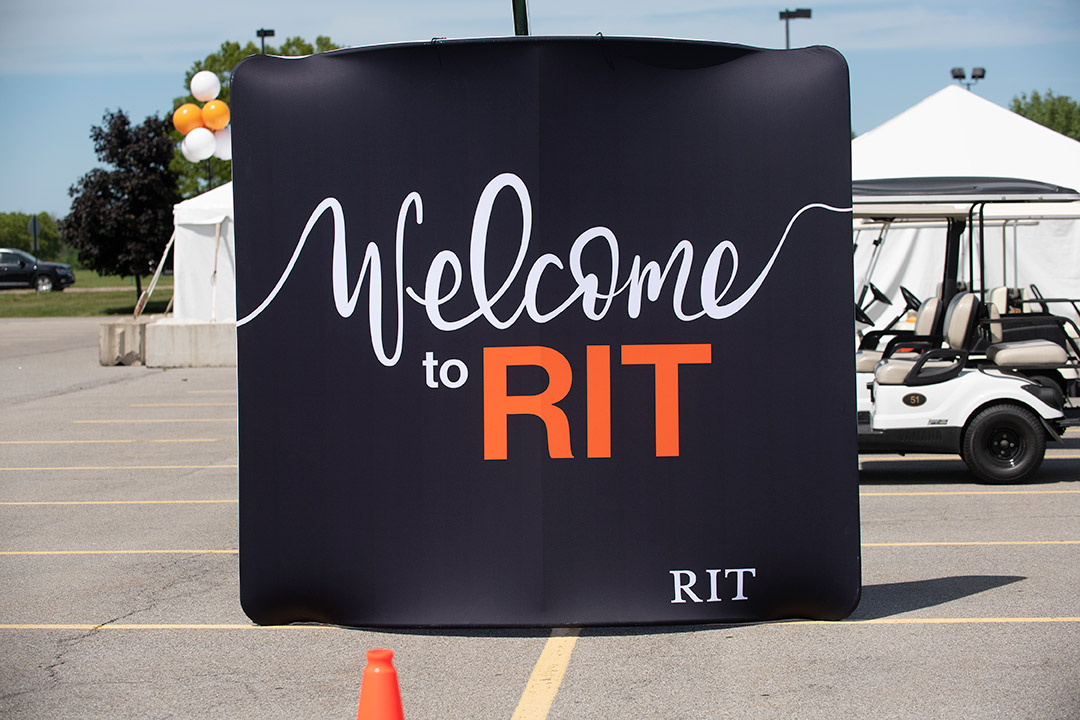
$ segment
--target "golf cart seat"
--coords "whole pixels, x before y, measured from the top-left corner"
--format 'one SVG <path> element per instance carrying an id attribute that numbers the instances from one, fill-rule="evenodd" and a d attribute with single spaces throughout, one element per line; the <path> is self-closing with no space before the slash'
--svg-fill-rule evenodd
<path id="1" fill-rule="evenodd" d="M 906 357 L 890 354 L 887 348 L 885 357 L 879 362 L 874 371 L 876 383 L 883 385 L 924 385 L 942 382 L 959 374 L 965 364 L 971 339 L 977 325 L 976 321 L 980 303 L 973 293 L 962 292 L 955 295 L 950 302 L 944 318 L 944 347 L 928 350 L 914 357 Z"/>
<path id="2" fill-rule="evenodd" d="M 934 322 L 940 303 L 940 299 L 936 296 L 923 301 L 916 314 L 913 332 L 913 336 L 923 337 L 931 335 Z M 885 351 L 867 348 L 856 351 L 856 373 L 873 373 L 877 364 L 882 358 Z M 917 353 L 911 353 L 897 352 L 891 357 L 913 359 L 917 357 Z M 896 333 L 896 337 L 904 337 L 906 333 Z"/>
<path id="3" fill-rule="evenodd" d="M 1019 295 L 1018 291 L 1006 286 L 1000 286 L 992 289 L 988 292 L 986 303 L 989 308 L 996 309 L 999 314 L 1008 314 L 1014 308 L 1018 307 L 1017 303 Z"/>
<path id="4" fill-rule="evenodd" d="M 985 350 L 987 360 L 999 366 L 1060 365 L 1067 363 L 1067 352 L 1063 346 L 1049 340 L 1041 339 L 1018 340 L 1002 342 L 1003 332 L 1003 322 L 997 307 L 992 304 L 989 309 L 991 344 Z"/>
<path id="5" fill-rule="evenodd" d="M 1054 365 L 1064 365 L 1067 361 L 1067 355 L 1064 348 L 1052 342 L 1044 340 L 1026 340 L 990 345 L 986 351 L 987 360 L 999 366 Z"/>

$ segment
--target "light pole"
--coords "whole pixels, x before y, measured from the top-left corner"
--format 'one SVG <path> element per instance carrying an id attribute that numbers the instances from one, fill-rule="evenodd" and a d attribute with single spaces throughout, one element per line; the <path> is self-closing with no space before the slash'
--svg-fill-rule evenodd
<path id="1" fill-rule="evenodd" d="M 276 32 L 272 29 L 258 29 L 256 32 L 257 37 L 259 37 L 261 41 L 261 53 L 265 55 L 265 37 L 274 37 Z"/>
<path id="2" fill-rule="evenodd" d="M 807 8 L 799 8 L 795 10 L 785 10 L 779 12 L 779 19 L 785 21 L 785 49 L 790 49 L 790 19 L 811 19 L 811 9 Z"/>
<path id="3" fill-rule="evenodd" d="M 971 80 L 965 82 L 966 76 L 964 68 L 960 67 L 954 67 L 951 71 L 951 77 L 959 83 L 965 86 L 966 89 L 970 91 L 973 86 L 980 80 L 985 78 L 986 70 L 982 67 L 973 67 L 971 74 Z"/>
<path id="4" fill-rule="evenodd" d="M 512 0 L 513 5 L 513 15 L 515 31 L 516 36 L 529 36 L 527 0 Z"/>

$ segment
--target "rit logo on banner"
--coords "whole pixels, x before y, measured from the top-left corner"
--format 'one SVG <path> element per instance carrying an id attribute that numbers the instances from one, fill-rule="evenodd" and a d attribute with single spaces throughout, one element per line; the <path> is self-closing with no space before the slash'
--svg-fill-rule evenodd
<path id="1" fill-rule="evenodd" d="M 554 349 L 541 346 L 485 347 L 483 354 L 484 460 L 507 460 L 507 418 L 511 415 L 534 415 L 542 420 L 546 430 L 550 458 L 572 458 L 569 419 L 557 405 L 570 391 L 573 378 L 572 368 L 566 357 Z M 621 345 L 621 365 L 653 365 L 655 382 L 655 432 L 657 457 L 675 457 L 679 455 L 679 369 L 682 364 L 711 364 L 711 344 L 706 344 Z M 611 346 L 599 345 L 586 348 L 587 458 L 611 458 Z M 513 366 L 539 366 L 545 370 L 549 379 L 547 389 L 536 395 L 509 395 L 507 384 L 507 369 Z"/>

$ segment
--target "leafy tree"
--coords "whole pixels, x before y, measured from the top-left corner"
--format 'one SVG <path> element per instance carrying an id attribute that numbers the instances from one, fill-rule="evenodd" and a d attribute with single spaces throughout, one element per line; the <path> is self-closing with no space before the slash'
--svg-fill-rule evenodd
<path id="1" fill-rule="evenodd" d="M 102 125 L 93 127 L 90 133 L 98 158 L 112 169 L 94 168 L 68 190 L 73 199 L 71 213 L 59 223 L 62 240 L 78 249 L 80 263 L 102 273 L 136 277 L 136 294 L 141 294 L 140 275 L 146 273 L 159 259 L 171 235 L 173 225 L 172 206 L 181 199 L 177 192 L 177 177 L 169 167 L 175 146 L 170 136 L 171 120 L 154 115 L 147 117 L 141 125 L 133 126 L 123 110 L 105 113 Z"/>
<path id="2" fill-rule="evenodd" d="M 182 136 L 173 129 L 172 136 L 177 146 L 170 168 L 179 175 L 179 189 L 183 197 L 190 198 L 231 179 L 231 162 L 213 157 L 202 163 L 193 163 L 184 158 L 179 149 Z M 205 70 L 214 72 L 223 84 L 218 98 L 231 107 L 230 92 L 230 80 L 233 69 L 243 58 L 260 53 L 260 47 L 250 41 L 244 46 L 232 41 L 225 41 L 216 52 L 210 54 L 203 61 L 196 61 L 185 75 L 184 88 L 189 91 L 191 78 L 198 72 Z M 297 36 L 286 39 L 278 48 L 267 44 L 266 54 L 289 56 L 310 55 L 340 48 L 326 36 L 317 36 L 314 46 Z M 186 103 L 201 105 L 191 94 L 174 99 L 173 110 Z"/>
<path id="3" fill-rule="evenodd" d="M 1013 99 L 1009 109 L 1027 118 L 1075 140 L 1080 141 L 1080 104 L 1066 96 L 1056 96 L 1049 89 L 1044 96 L 1034 90 L 1029 98 L 1025 92 Z"/>
<path id="4" fill-rule="evenodd" d="M 21 249 L 34 254 L 33 237 L 28 228 L 32 215 L 19 212 L 0 213 L 0 247 Z M 43 212 L 36 215 L 41 227 L 38 236 L 38 246 L 36 254 L 43 260 L 57 260 L 63 252 L 61 245 L 57 219 L 48 213 Z"/>

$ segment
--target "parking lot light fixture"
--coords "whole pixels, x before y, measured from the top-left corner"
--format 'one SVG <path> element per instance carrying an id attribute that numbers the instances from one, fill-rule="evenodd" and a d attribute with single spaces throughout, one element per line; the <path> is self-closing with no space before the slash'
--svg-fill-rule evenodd
<path id="1" fill-rule="evenodd" d="M 984 67 L 974 67 L 971 72 L 970 80 L 967 80 L 967 76 L 964 67 L 954 67 L 951 71 L 951 77 L 970 91 L 975 84 L 980 80 L 984 79 L 986 75 L 986 71 Z"/>
<path id="2" fill-rule="evenodd" d="M 529 29 L 527 0 L 513 0 L 512 8 L 515 31 L 515 36 L 529 36 Z"/>

